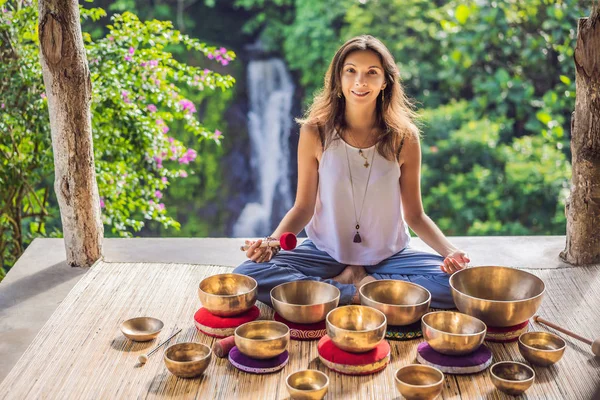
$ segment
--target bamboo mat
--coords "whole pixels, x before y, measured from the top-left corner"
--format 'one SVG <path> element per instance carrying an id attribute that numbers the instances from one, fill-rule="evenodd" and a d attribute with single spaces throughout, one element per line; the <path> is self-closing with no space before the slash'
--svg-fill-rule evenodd
<path id="1" fill-rule="evenodd" d="M 216 399 L 289 399 L 284 380 L 288 374 L 299 369 L 313 368 L 326 372 L 330 379 L 328 399 L 401 399 L 394 385 L 393 373 L 400 366 L 415 362 L 417 345 L 421 339 L 404 342 L 391 341 L 392 361 L 384 371 L 372 376 L 350 377 L 328 371 L 318 359 L 316 342 L 290 341 L 290 362 L 282 371 L 268 375 L 251 375 L 236 370 L 227 360 L 215 357 L 202 378 L 188 380 L 176 378 L 168 372 L 162 360 L 162 350 L 154 354 L 145 366 L 137 364 L 137 356 L 146 352 L 172 333 L 176 326 L 184 329 L 172 342 L 195 341 L 212 345 L 214 339 L 197 332 L 193 322 L 193 314 L 200 306 L 197 294 L 198 283 L 206 276 L 232 271 L 229 267 L 175 264 L 110 263 L 98 262 L 77 284 L 42 329 L 14 368 L 0 386 L 0 399 L 50 398 L 55 399 L 179 398 Z M 546 282 L 547 292 L 539 313 L 543 316 L 590 338 L 600 336 L 600 267 L 531 270 Z M 550 368 L 535 367 L 536 381 L 523 398 L 532 399 L 591 399 L 596 388 L 600 386 L 600 359 L 592 356 L 588 346 L 564 336 L 569 345 L 562 360 Z M 510 399 L 492 386 L 488 371 L 468 376 L 447 376 L 442 399 Z M 142 315 L 154 316 L 164 321 L 165 327 L 157 340 L 145 343 L 134 343 L 121 336 L 119 325 L 123 320 Z M 505 344 L 489 344 L 496 361 L 513 360 L 524 362 L 515 343 Z M 272 318 L 272 310 L 260 303 L 261 318 Z M 540 325 L 532 324 L 529 330 L 547 330 Z"/>

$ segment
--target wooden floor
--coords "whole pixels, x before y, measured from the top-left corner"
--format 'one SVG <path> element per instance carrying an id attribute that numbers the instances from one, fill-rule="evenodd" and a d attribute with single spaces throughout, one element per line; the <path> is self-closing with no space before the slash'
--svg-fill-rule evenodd
<path id="1" fill-rule="evenodd" d="M 20 360 L 0 386 L 0 399 L 49 398 L 57 399 L 174 398 L 222 399 L 289 399 L 284 382 L 288 374 L 299 369 L 314 368 L 326 372 L 331 380 L 327 399 L 401 399 L 393 384 L 393 372 L 401 366 L 415 362 L 416 348 L 421 339 L 404 342 L 391 341 L 391 362 L 385 370 L 375 375 L 363 377 L 348 377 L 329 371 L 319 362 L 315 342 L 291 342 L 289 363 L 281 372 L 259 376 L 239 372 L 225 360 L 215 357 L 202 378 L 188 380 L 180 379 L 171 375 L 163 364 L 161 351 L 154 354 L 145 366 L 137 364 L 137 356 L 148 351 L 173 332 L 176 326 L 184 329 L 172 342 L 196 341 L 212 345 L 213 339 L 196 331 L 192 317 L 200 305 L 197 295 L 198 284 L 206 276 L 231 271 L 228 267 L 176 264 L 107 263 L 99 262 L 85 275 L 54 313 Z M 539 270 L 528 270 L 546 281 L 547 289 L 539 314 L 590 338 L 600 337 L 600 267 Z M 586 345 L 566 337 L 568 347 L 562 360 L 550 368 L 535 367 L 536 381 L 522 398 L 533 399 L 591 399 L 600 387 L 600 358 L 594 358 Z M 494 389 L 488 371 L 468 376 L 447 376 L 442 397 L 446 399 L 498 399 L 511 398 Z M 143 315 L 156 317 L 165 322 L 165 328 L 157 340 L 145 343 L 135 343 L 123 338 L 118 326 L 124 319 Z M 507 344 L 489 344 L 496 361 L 513 360 L 524 362 L 515 343 Z M 271 318 L 273 311 L 261 304 L 261 318 Z M 534 323 L 529 330 L 547 330 Z"/>

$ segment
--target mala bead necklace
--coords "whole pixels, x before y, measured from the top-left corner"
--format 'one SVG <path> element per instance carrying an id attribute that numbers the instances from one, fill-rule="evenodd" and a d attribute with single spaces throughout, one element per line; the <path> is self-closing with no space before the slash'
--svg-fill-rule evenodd
<path id="1" fill-rule="evenodd" d="M 368 187 L 372 170 L 376 150 L 375 146 L 373 149 L 373 153 L 371 159 L 371 163 L 369 164 L 366 156 L 363 156 L 361 148 L 358 153 L 365 158 L 365 167 L 367 168 L 370 166 L 364 193 L 359 215 L 357 216 L 353 184 L 352 172 L 349 159 L 348 150 L 347 146 L 344 146 L 346 151 L 347 161 L 350 179 L 352 193 L 353 207 L 355 215 L 356 226 L 355 224 L 356 233 L 353 240 L 354 243 L 361 243 L 362 239 L 359 232 L 360 226 L 360 221 L 362 214 L 366 197 Z"/>

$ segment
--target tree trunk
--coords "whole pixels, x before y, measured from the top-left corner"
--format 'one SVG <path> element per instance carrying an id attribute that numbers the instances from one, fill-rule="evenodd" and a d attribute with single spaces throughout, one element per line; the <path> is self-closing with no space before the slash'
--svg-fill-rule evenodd
<path id="1" fill-rule="evenodd" d="M 579 19 L 576 49 L 574 57 L 576 69 L 576 104 L 571 123 L 572 179 L 571 193 L 566 207 L 567 221 L 567 233 L 566 248 L 560 255 L 565 262 L 575 265 L 593 264 L 600 263 L 600 8 L 597 4 L 593 9 L 590 18 Z"/>
<path id="2" fill-rule="evenodd" d="M 77 0 L 39 0 L 39 19 L 40 59 L 48 104 L 55 169 L 55 181 L 54 186 L 59 204 L 68 264 L 72 266 L 89 267 L 102 256 L 103 226 L 101 220 L 99 196 L 95 173 L 90 105 L 92 93 L 91 80 L 81 30 L 78 4 Z"/>

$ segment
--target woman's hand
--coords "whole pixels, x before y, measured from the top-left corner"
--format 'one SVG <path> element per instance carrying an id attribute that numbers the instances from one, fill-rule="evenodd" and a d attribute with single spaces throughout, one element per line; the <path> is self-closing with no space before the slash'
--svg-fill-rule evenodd
<path id="1" fill-rule="evenodd" d="M 441 268 L 445 273 L 451 274 L 461 270 L 467 268 L 468 264 L 470 260 L 466 253 L 461 250 L 456 250 L 451 253 L 447 255 Z"/>
<path id="2" fill-rule="evenodd" d="M 248 245 L 250 245 L 250 247 L 246 252 L 247 257 L 251 260 L 257 263 L 267 262 L 270 261 L 273 256 L 273 251 L 271 247 L 259 247 L 264 240 L 260 239 L 254 242 L 247 240 L 244 242 Z"/>

